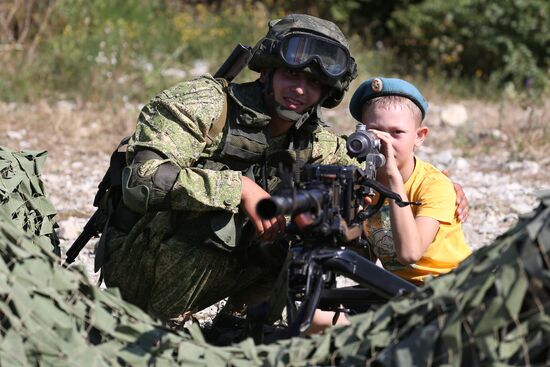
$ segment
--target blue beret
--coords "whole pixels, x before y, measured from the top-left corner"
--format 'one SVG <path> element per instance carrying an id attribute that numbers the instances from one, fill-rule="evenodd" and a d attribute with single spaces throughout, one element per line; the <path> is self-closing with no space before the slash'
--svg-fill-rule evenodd
<path id="1" fill-rule="evenodd" d="M 416 87 L 410 83 L 401 79 L 377 77 L 366 80 L 362 83 L 354 93 L 351 99 L 349 108 L 352 116 L 357 120 L 361 122 L 362 114 L 362 109 L 365 103 L 369 100 L 378 97 L 395 95 L 405 97 L 409 99 L 419 107 L 422 113 L 422 118 L 424 119 L 428 111 L 428 103 Z"/>

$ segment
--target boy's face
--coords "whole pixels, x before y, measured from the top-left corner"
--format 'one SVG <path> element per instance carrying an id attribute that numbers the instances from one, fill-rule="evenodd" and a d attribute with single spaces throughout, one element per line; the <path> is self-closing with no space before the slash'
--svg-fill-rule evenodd
<path id="1" fill-rule="evenodd" d="M 309 109 L 320 101 L 323 91 L 323 86 L 310 75 L 304 72 L 288 69 L 277 68 L 273 75 L 272 85 L 275 101 L 283 107 L 287 109 L 301 114 Z"/>
<path id="2" fill-rule="evenodd" d="M 411 110 L 403 105 L 392 104 L 387 106 L 371 105 L 363 110 L 362 121 L 368 129 L 372 129 L 382 131 L 388 136 L 388 140 L 393 148 L 394 155 L 397 166 L 400 171 L 414 162 L 414 148 L 421 145 L 428 132 L 428 128 L 420 126 Z"/>

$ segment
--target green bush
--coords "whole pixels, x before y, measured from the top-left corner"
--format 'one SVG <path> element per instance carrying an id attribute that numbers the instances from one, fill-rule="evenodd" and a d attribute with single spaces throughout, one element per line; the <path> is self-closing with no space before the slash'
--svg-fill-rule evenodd
<path id="1" fill-rule="evenodd" d="M 286 12 L 296 9 L 333 20 L 339 24 L 348 36 L 358 35 L 362 39 L 361 48 L 355 54 L 359 57 L 374 54 L 374 59 L 370 58 L 368 73 L 379 72 L 386 74 L 411 75 L 431 80 L 435 77 L 445 90 L 456 94 L 473 88 L 482 95 L 487 93 L 498 98 L 503 94 L 514 96 L 520 94 L 535 95 L 548 88 L 550 76 L 550 3 L 546 0 L 459 0 L 455 1 L 437 0 L 320 0 L 314 1 L 306 0 L 288 1 L 283 2 Z M 375 59 L 380 57 L 384 60 L 382 69 L 378 67 L 380 63 Z"/>
<path id="2" fill-rule="evenodd" d="M 497 96 L 500 89 L 514 96 L 527 90 L 534 94 L 548 87 L 550 76 L 550 2 L 542 0 L 459 0 L 452 2 L 441 0 L 282 0 L 213 0 L 193 1 L 171 0 L 58 0 L 23 2 L 13 0 L 11 5 L 0 6 L 0 16 L 7 20 L 12 10 L 18 8 L 9 22 L 0 32 L 0 100 L 32 100 L 38 98 L 65 98 L 100 101 L 121 98 L 143 101 L 159 90 L 187 76 L 197 60 L 204 60 L 212 73 L 237 43 L 253 44 L 265 31 L 268 20 L 293 12 L 307 13 L 335 21 L 351 39 L 353 55 L 359 60 L 360 73 L 411 76 L 416 80 L 424 78 L 443 86 L 446 92 L 459 93 L 463 90 L 479 89 L 493 91 L 485 94 Z M 253 73 L 244 72 L 242 77 L 248 77 Z"/>
<path id="3" fill-rule="evenodd" d="M 189 4 L 177 1 L 117 0 L 52 0 L 53 11 L 46 22 L 47 6 L 33 7 L 28 15 L 30 19 L 40 19 L 37 25 L 44 24 L 42 35 L 38 34 L 38 25 L 30 31 L 35 33 L 29 39 L 37 39 L 37 47 L 30 56 L 31 42 L 24 43 L 23 50 L 12 51 L 4 61 L 11 66 L 0 70 L 0 100 L 32 100 L 36 98 L 73 98 L 87 100 L 107 100 L 124 97 L 143 101 L 154 93 L 170 84 L 190 76 L 189 71 L 197 60 L 203 60 L 215 69 L 238 42 L 249 43 L 265 32 L 269 15 L 266 8 L 251 1 L 224 1 L 224 8 L 216 9 L 215 5 Z"/>
<path id="4" fill-rule="evenodd" d="M 448 76 L 477 78 L 492 83 L 496 86 L 511 85 L 517 92 L 546 89 L 550 76 L 550 3 L 546 0 L 459 0 L 451 2 L 444 0 L 428 0 L 399 9 L 394 11 L 387 24 L 398 53 L 405 61 L 406 69 L 421 72 L 431 69 L 442 71 Z"/>

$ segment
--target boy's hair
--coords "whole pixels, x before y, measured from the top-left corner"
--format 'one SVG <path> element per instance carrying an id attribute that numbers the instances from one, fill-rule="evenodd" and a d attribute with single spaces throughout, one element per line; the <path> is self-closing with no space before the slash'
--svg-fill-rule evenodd
<path id="1" fill-rule="evenodd" d="M 383 108 L 392 107 L 399 107 L 404 109 L 408 109 L 413 115 L 414 120 L 417 127 L 421 126 L 423 121 L 422 112 L 418 106 L 412 101 L 409 98 L 397 95 L 387 95 L 385 96 L 381 96 L 366 100 L 362 108 L 363 113 L 367 109 L 372 106 L 378 106 Z"/>

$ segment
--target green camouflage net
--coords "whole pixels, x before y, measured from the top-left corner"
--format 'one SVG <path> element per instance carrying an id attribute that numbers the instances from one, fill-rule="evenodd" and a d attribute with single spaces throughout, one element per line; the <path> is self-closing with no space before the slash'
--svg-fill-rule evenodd
<path id="1" fill-rule="evenodd" d="M 40 178 L 41 170 L 47 157 L 47 152 L 16 152 L 0 146 L 0 206 L 10 215 L 14 225 L 26 232 L 37 236 L 51 242 L 55 252 L 59 253 L 59 241 L 54 230 L 57 226 L 54 218 L 56 211 L 45 195 L 43 184 Z"/>
<path id="2" fill-rule="evenodd" d="M 88 280 L 84 269 L 79 266 L 67 269 L 60 266 L 57 257 L 51 251 L 49 243 L 25 234 L 11 223 L 11 219 L 0 205 L 0 366 L 107 366 L 118 365 L 141 366 L 149 365 L 166 366 L 174 365 L 221 366 L 258 366 L 269 355 L 275 366 L 277 359 L 277 346 L 265 346 L 255 347 L 250 338 L 236 347 L 219 348 L 207 344 L 197 326 L 192 326 L 187 333 L 176 333 L 168 331 L 138 308 L 122 300 L 116 290 L 106 291 L 98 289 Z"/>
<path id="3" fill-rule="evenodd" d="M 20 221 L 13 220 L 11 207 L 0 204 L 0 366 L 54 365 L 58 366 L 163 365 L 258 366 L 355 365 L 419 366 L 432 365 L 477 366 L 494 365 L 548 365 L 550 361 L 550 319 L 548 315 L 550 301 L 550 191 L 541 196 L 542 203 L 534 213 L 521 219 L 517 226 L 499 238 L 490 246 L 477 251 L 452 273 L 432 280 L 413 294 L 395 299 L 376 311 L 353 317 L 351 326 L 335 328 L 312 338 L 295 338 L 268 345 L 254 345 L 251 339 L 230 347 L 216 347 L 206 344 L 198 328 L 192 326 L 187 333 L 175 333 L 166 330 L 138 308 L 123 301 L 115 290 L 104 291 L 92 286 L 82 267 L 62 268 L 51 250 L 51 242 L 22 230 Z"/>

